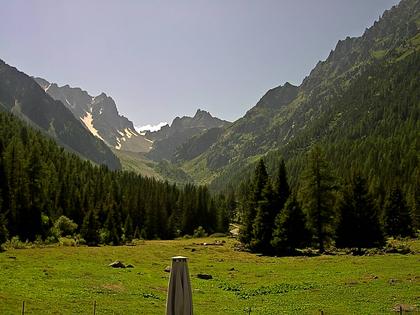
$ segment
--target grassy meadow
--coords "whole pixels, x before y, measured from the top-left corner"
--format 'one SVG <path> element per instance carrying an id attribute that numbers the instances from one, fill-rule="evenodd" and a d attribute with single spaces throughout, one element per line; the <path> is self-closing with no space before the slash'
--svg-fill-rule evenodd
<path id="1" fill-rule="evenodd" d="M 183 255 L 188 257 L 193 292 L 194 310 L 197 315 L 216 314 L 320 314 L 321 310 L 326 314 L 392 314 L 393 307 L 398 304 L 420 305 L 420 254 L 399 255 L 393 254 L 370 256 L 347 256 L 287 257 L 283 258 L 263 257 L 234 250 L 235 240 L 222 238 L 226 243 L 222 246 L 204 246 L 199 243 L 214 243 L 215 238 L 167 241 L 146 241 L 135 246 L 73 247 L 62 246 L 9 250 L 0 254 L 0 314 L 20 314 L 22 301 L 26 301 L 25 314 L 93 314 L 93 301 L 97 303 L 96 314 L 164 314 L 166 294 L 169 274 L 163 270 L 169 265 L 171 256 Z M 116 259 L 128 264 L 133 264 L 135 268 L 115 269 L 107 265 Z M 195 277 L 199 273 L 207 273 L 214 277 L 210 280 L 202 280 Z M 411 247 L 420 252 L 419 240 L 410 242 Z"/>

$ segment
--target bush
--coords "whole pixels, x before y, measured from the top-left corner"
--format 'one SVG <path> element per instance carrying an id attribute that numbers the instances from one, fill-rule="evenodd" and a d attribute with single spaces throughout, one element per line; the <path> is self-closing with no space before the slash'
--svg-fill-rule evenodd
<path id="1" fill-rule="evenodd" d="M 57 237 L 64 236 L 69 236 L 73 235 L 78 226 L 77 224 L 67 217 L 63 215 L 62 214 L 55 222 L 53 228 L 53 234 L 59 236 Z"/>
<path id="2" fill-rule="evenodd" d="M 404 254 L 408 254 L 412 253 L 412 251 L 408 244 L 400 240 L 390 239 L 387 243 L 384 249 L 385 253 L 393 253 Z"/>
<path id="3" fill-rule="evenodd" d="M 59 241 L 60 246 L 64 246 L 75 247 L 77 246 L 76 240 L 72 238 L 66 237 L 61 237 L 60 236 Z"/>
<path id="4" fill-rule="evenodd" d="M 207 237 L 208 235 L 205 230 L 202 226 L 199 226 L 198 228 L 194 230 L 193 237 L 196 238 Z"/>
<path id="5" fill-rule="evenodd" d="M 130 245 L 136 246 L 139 245 L 143 245 L 145 244 L 145 240 L 141 239 L 132 239 L 130 243 Z"/>
<path id="6" fill-rule="evenodd" d="M 48 245 L 57 243 L 58 242 L 58 238 L 54 235 L 51 235 L 49 236 L 45 239 L 44 244 Z"/>
<path id="7" fill-rule="evenodd" d="M 33 246 L 33 244 L 28 241 L 22 242 L 19 238 L 18 236 L 14 236 L 9 240 L 4 243 L 4 248 L 7 249 L 19 249 L 32 248 Z"/>
<path id="8" fill-rule="evenodd" d="M 110 233 L 108 229 L 104 228 L 103 228 L 99 230 L 99 240 L 101 244 L 107 244 L 109 241 L 110 237 Z"/>

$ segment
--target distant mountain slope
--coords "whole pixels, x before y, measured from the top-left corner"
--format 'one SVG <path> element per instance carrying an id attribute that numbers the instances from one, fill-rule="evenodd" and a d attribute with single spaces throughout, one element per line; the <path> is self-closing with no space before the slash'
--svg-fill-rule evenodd
<path id="1" fill-rule="evenodd" d="M 214 117 L 208 112 L 198 109 L 194 117 L 185 116 L 181 118 L 177 116 L 173 121 L 171 126 L 167 125 L 163 127 L 158 131 L 154 132 L 147 132 L 146 137 L 154 141 L 152 150 L 146 155 L 152 159 L 158 161 L 165 159 L 168 160 L 173 160 L 175 157 L 177 148 L 186 142 L 191 138 L 213 128 L 223 128 L 229 125 L 230 123 L 221 119 Z"/>
<path id="2" fill-rule="evenodd" d="M 22 72 L 0 60 L 0 109 L 13 113 L 33 126 L 42 130 L 61 144 L 67 148 L 96 163 L 106 165 L 112 169 L 117 169 L 121 168 L 120 162 L 104 143 L 90 134 L 65 106 L 59 101 L 55 101 L 48 95 L 44 91 L 32 78 Z"/>
<path id="3" fill-rule="evenodd" d="M 176 149 L 173 159 L 176 162 L 180 162 L 184 161 L 191 160 L 198 156 L 210 148 L 219 138 L 224 132 L 224 128 L 220 127 L 216 127 L 207 130 L 201 133 L 190 138 Z"/>
<path id="4" fill-rule="evenodd" d="M 419 128 L 418 117 L 418 70 L 420 66 L 418 58 L 420 47 L 420 5 L 418 0 L 403 0 L 399 5 L 384 13 L 382 17 L 360 37 L 341 40 L 325 61 L 319 62 L 299 87 L 287 83 L 268 92 L 261 99 L 246 115 L 229 126 L 213 145 L 200 155 L 184 163 L 184 169 L 199 182 L 212 182 L 214 187 L 221 188 L 229 182 L 242 178 L 246 168 L 260 157 L 271 151 L 286 157 L 295 175 L 299 173 L 302 155 L 313 143 L 323 143 L 328 147 L 341 148 L 328 153 L 342 173 L 349 171 L 349 165 L 363 164 L 362 168 L 372 167 L 371 173 L 383 180 L 386 175 L 378 169 L 380 164 L 375 165 L 373 155 L 380 161 L 379 155 L 387 158 L 381 162 L 390 165 L 394 158 L 391 153 L 397 148 L 411 152 L 410 170 L 412 173 L 418 162 L 411 148 L 418 148 L 415 135 Z M 355 142 L 360 146 L 359 156 L 355 155 Z M 404 146 L 390 144 L 401 140 Z M 374 142 L 389 143 L 381 147 Z M 366 160 L 371 160 L 369 166 L 363 165 Z M 394 168 L 399 169 L 401 160 L 394 160 L 399 165 Z M 407 136 L 403 136 L 402 130 L 407 130 Z M 392 93 L 397 88 L 399 93 Z M 403 161 L 408 157 L 402 156 Z"/>
<path id="5" fill-rule="evenodd" d="M 55 100 L 59 100 L 73 113 L 76 118 L 80 120 L 91 133 L 102 140 L 112 148 L 135 152 L 149 152 L 152 142 L 135 130 L 132 122 L 125 117 L 119 114 L 115 103 L 113 99 L 104 93 L 94 97 L 90 95 L 85 91 L 79 88 L 73 88 L 68 85 L 60 87 L 56 84 L 41 78 L 35 78 L 36 82 Z"/>

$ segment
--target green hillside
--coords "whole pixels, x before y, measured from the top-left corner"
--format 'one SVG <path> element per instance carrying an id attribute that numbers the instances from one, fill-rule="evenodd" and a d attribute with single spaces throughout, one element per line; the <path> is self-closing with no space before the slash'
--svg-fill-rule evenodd
<path id="1" fill-rule="evenodd" d="M 402 180 L 406 185 L 405 190 L 412 190 L 418 166 L 419 139 L 419 82 L 418 78 L 420 42 L 420 3 L 415 0 L 403 0 L 399 5 L 384 13 L 382 17 L 360 37 L 341 40 L 325 61 L 319 62 L 298 88 L 288 83 L 271 90 L 242 118 L 233 123 L 210 148 L 194 159 L 183 163 L 183 168 L 199 183 L 210 183 L 213 189 L 222 189 L 230 183 L 237 184 L 252 168 L 252 164 L 262 156 L 270 160 L 278 160 L 282 155 L 286 160 L 294 182 L 301 171 L 304 153 L 315 143 L 323 145 L 330 160 L 340 174 L 346 175 L 352 167 L 361 168 L 367 175 L 387 186 L 391 180 Z"/>

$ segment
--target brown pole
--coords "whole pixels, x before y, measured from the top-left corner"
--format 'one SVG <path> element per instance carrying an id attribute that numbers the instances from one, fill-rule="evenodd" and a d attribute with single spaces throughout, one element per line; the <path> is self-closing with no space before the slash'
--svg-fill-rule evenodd
<path id="1" fill-rule="evenodd" d="M 22 304 L 22 315 L 24 315 L 25 311 L 25 301 L 23 301 Z"/>

